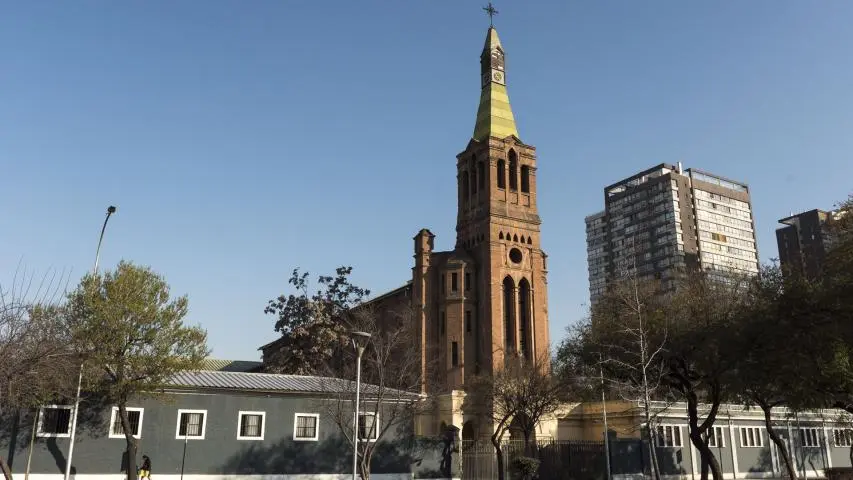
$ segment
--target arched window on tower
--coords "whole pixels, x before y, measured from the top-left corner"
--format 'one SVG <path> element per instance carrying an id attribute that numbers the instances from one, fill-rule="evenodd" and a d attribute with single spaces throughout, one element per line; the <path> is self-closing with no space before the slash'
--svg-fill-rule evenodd
<path id="1" fill-rule="evenodd" d="M 497 187 L 502 189 L 506 188 L 506 163 L 503 159 L 497 161 Z"/>
<path id="2" fill-rule="evenodd" d="M 530 193 L 530 167 L 526 165 L 521 167 L 521 191 L 525 193 Z"/>
<path id="3" fill-rule="evenodd" d="M 499 235 L 499 239 L 501 240 L 505 239 L 504 238 L 503 232 L 500 232 Z"/>
<path id="4" fill-rule="evenodd" d="M 506 276 L 503 282 L 504 306 L 504 326 L 505 348 L 505 356 L 508 356 L 515 351 L 514 335 L 515 329 L 515 286 L 511 276 Z"/>
<path id="5" fill-rule="evenodd" d="M 463 171 L 460 182 L 461 192 L 462 198 L 462 202 L 467 202 L 469 197 L 469 176 L 467 171 Z"/>
<path id="6" fill-rule="evenodd" d="M 517 156 L 514 150 L 511 149 L 509 153 L 509 186 L 511 190 L 518 190 L 518 163 Z"/>
<path id="7" fill-rule="evenodd" d="M 530 336 L 531 329 L 530 320 L 531 317 L 530 312 L 530 286 L 527 279 L 522 279 L 519 284 L 518 293 L 519 319 L 519 345 L 521 357 L 527 360 L 531 360 L 531 352 L 532 340 Z"/>
<path id="8" fill-rule="evenodd" d="M 485 190 L 486 186 L 486 169 L 485 164 L 482 160 L 478 162 L 477 169 L 478 181 L 480 190 Z"/>
<path id="9" fill-rule="evenodd" d="M 469 167 L 471 178 L 470 177 L 471 185 L 471 191 L 472 195 L 477 194 L 478 190 L 477 178 L 476 165 L 476 158 L 472 155 L 470 162 Z"/>

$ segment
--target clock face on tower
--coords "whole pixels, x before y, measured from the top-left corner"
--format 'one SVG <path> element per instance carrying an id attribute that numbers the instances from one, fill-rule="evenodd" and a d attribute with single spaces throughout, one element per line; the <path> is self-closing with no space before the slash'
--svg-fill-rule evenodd
<path id="1" fill-rule="evenodd" d="M 503 55 L 500 51 L 496 49 L 491 52 L 491 66 L 493 69 L 504 70 L 504 62 Z"/>
<path id="2" fill-rule="evenodd" d="M 493 82 L 503 85 L 504 83 L 504 77 L 503 72 L 496 70 L 492 70 L 492 75 L 491 77 Z"/>

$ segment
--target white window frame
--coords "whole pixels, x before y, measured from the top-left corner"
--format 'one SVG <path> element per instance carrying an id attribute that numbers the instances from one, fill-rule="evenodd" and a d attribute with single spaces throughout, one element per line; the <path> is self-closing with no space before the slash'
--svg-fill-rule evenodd
<path id="1" fill-rule="evenodd" d="M 737 428 L 739 429 L 740 447 L 745 448 L 761 448 L 765 446 L 764 439 L 762 432 L 762 427 L 752 426 L 742 426 Z M 753 440 L 752 445 L 748 445 L 749 436 L 744 436 L 744 431 L 752 431 L 754 437 Z"/>
<path id="2" fill-rule="evenodd" d="M 113 406 L 109 425 L 108 438 L 113 439 L 125 439 L 125 435 L 116 433 L 114 431 L 115 422 L 118 416 L 118 406 Z M 139 411 L 138 433 L 132 437 L 140 440 L 142 429 L 144 412 L 144 408 L 136 407 L 126 407 L 126 412 Z"/>
<path id="3" fill-rule="evenodd" d="M 721 426 L 712 426 L 710 432 L 706 430 L 706 434 L 708 442 L 707 443 L 709 447 L 718 448 L 726 448 L 725 427 Z M 718 445 L 718 438 L 720 441 Z"/>
<path id="4" fill-rule="evenodd" d="M 207 414 L 207 410 L 191 409 L 179 409 L 177 413 L 176 426 L 176 439 L 187 440 L 204 440 L 205 438 L 208 417 Z M 199 413 L 203 414 L 201 429 L 201 435 L 199 436 L 180 435 L 181 418 L 184 413 L 188 414 Z"/>
<path id="5" fill-rule="evenodd" d="M 848 448 L 853 446 L 853 430 L 847 429 L 841 428 L 843 429 L 833 429 L 833 444 L 835 447 Z M 839 440 L 843 440 L 840 443 Z"/>
<path id="6" fill-rule="evenodd" d="M 800 427 L 799 430 L 799 434 L 801 446 L 807 448 L 821 448 L 821 440 L 818 428 L 814 427 Z"/>
<path id="7" fill-rule="evenodd" d="M 44 405 L 39 408 L 37 430 L 37 437 L 46 438 L 70 438 L 71 425 L 73 414 L 73 407 L 70 405 Z M 47 433 L 43 432 L 43 417 L 45 409 L 66 409 L 70 411 L 68 433 Z"/>
<path id="8" fill-rule="evenodd" d="M 681 425 L 658 425 L 656 428 L 658 429 L 657 434 L 658 435 L 657 442 L 657 446 L 663 448 L 678 448 L 683 447 L 683 437 L 681 434 Z M 667 431 L 669 431 L 672 441 L 671 443 L 667 441 Z"/>
<path id="9" fill-rule="evenodd" d="M 293 441 L 318 441 L 319 437 L 320 423 L 319 419 L 320 415 L 315 413 L 294 413 L 293 434 Z M 315 418 L 315 435 L 312 437 L 297 437 L 298 417 L 311 417 Z"/>
<path id="10" fill-rule="evenodd" d="M 265 415 L 265 411 L 238 411 L 237 428 L 237 440 L 264 440 L 266 423 Z M 261 417 L 261 421 L 260 436 L 245 436 L 241 435 L 242 429 L 242 423 L 244 415 L 253 415 Z"/>
<path id="11" fill-rule="evenodd" d="M 358 441 L 376 442 L 378 439 L 379 431 L 380 429 L 379 416 L 378 412 L 359 412 L 359 416 L 370 416 L 374 417 L 373 430 L 374 434 L 373 438 L 363 439 L 359 436 Z M 362 425 L 361 418 L 359 418 L 359 428 Z"/>

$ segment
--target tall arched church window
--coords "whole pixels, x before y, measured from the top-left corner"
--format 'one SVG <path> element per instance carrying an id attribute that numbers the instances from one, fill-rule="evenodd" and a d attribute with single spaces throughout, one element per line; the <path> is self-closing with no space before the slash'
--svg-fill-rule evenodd
<path id="1" fill-rule="evenodd" d="M 518 293 L 519 319 L 519 346 L 522 357 L 526 360 L 531 360 L 531 355 L 530 348 L 532 344 L 531 333 L 530 316 L 530 286 L 527 279 L 522 279 L 519 284 Z"/>
<path id="2" fill-rule="evenodd" d="M 462 201 L 467 203 L 469 196 L 469 176 L 467 171 L 463 171 L 460 182 L 462 191 Z"/>
<path id="3" fill-rule="evenodd" d="M 471 193 L 475 195 L 478 191 L 477 177 L 476 166 L 476 159 L 473 155 L 470 161 L 470 167 L 469 167 L 471 178 L 470 177 L 471 187 Z"/>
<path id="4" fill-rule="evenodd" d="M 514 150 L 510 150 L 509 155 L 509 188 L 512 190 L 518 190 L 518 163 L 517 156 Z"/>
<path id="5" fill-rule="evenodd" d="M 515 351 L 514 335 L 515 329 L 515 286 L 511 277 L 507 276 L 503 281 L 504 311 L 504 332 L 506 356 Z"/>
<path id="6" fill-rule="evenodd" d="M 530 167 L 526 165 L 521 167 L 521 191 L 525 193 L 530 193 Z"/>
<path id="7" fill-rule="evenodd" d="M 503 160 L 499 160 L 497 163 L 497 187 L 502 189 L 506 189 L 506 162 Z"/>

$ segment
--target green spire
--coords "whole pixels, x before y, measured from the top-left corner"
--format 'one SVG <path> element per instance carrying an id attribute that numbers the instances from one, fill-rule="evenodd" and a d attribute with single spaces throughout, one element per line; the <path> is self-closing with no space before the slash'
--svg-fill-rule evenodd
<path id="1" fill-rule="evenodd" d="M 517 129 L 511 108 L 505 83 L 504 54 L 497 32 L 494 27 L 489 27 L 483 51 L 481 55 L 481 85 L 482 89 L 473 138 L 478 141 L 482 141 L 491 136 L 500 138 L 504 138 L 511 135 L 518 137 Z"/>

